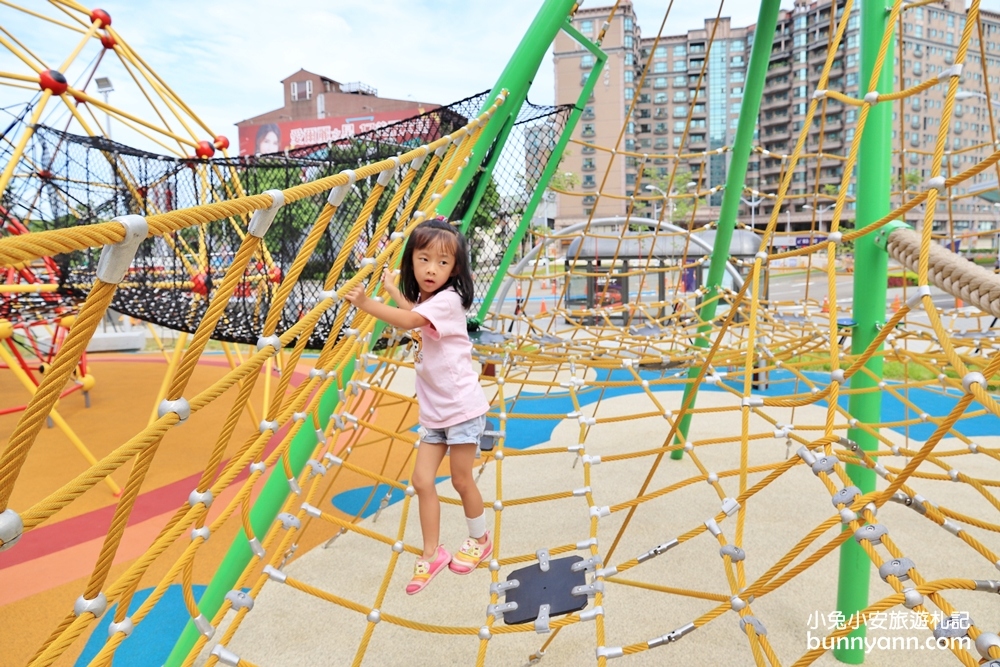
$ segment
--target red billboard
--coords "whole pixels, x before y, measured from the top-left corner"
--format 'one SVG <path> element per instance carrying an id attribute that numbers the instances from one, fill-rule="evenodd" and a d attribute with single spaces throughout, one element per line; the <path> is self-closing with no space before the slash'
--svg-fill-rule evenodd
<path id="1" fill-rule="evenodd" d="M 421 107 L 393 111 L 379 112 L 365 115 L 341 116 L 239 126 L 239 143 L 240 155 L 249 155 L 273 153 L 296 147 L 327 143 L 349 138 L 367 132 L 378 129 L 425 112 L 426 108 Z"/>

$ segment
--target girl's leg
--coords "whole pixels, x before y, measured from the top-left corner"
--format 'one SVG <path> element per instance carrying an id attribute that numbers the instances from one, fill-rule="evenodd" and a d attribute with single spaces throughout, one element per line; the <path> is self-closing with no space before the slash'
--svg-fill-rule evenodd
<path id="1" fill-rule="evenodd" d="M 436 491 L 435 480 L 437 472 L 447 450 L 446 444 L 422 443 L 418 449 L 411 483 L 416 490 L 423 543 L 423 558 L 428 561 L 435 557 L 440 538 L 440 502 Z"/>
<path id="2" fill-rule="evenodd" d="M 482 497 L 473 477 L 472 473 L 474 465 L 476 452 L 478 448 L 475 444 L 451 445 L 450 462 L 452 484 L 461 498 L 466 519 L 475 519 L 484 515 L 484 507 Z M 481 536 L 477 536 L 479 542 L 484 543 L 488 540 L 485 533 Z"/>

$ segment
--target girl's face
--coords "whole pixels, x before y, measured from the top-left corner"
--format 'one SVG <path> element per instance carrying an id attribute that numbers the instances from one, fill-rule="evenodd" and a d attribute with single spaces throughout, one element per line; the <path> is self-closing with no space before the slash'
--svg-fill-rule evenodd
<path id="1" fill-rule="evenodd" d="M 413 268 L 422 300 L 426 300 L 438 290 L 442 288 L 454 274 L 456 265 L 453 249 L 441 242 L 433 243 L 415 250 L 413 254 Z"/>
<path id="2" fill-rule="evenodd" d="M 278 152 L 280 149 L 277 135 L 272 131 L 266 133 L 261 139 L 258 145 L 257 152 L 262 154 Z"/>

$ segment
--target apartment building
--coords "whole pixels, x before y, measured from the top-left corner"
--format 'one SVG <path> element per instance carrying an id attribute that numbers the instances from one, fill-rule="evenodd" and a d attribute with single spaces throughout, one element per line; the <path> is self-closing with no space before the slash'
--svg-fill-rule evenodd
<path id="1" fill-rule="evenodd" d="M 679 168 L 690 172 L 702 191 L 724 184 L 730 154 L 712 152 L 733 143 L 756 26 L 734 27 L 728 18 L 705 20 L 704 28 L 677 35 L 644 38 L 630 2 L 622 1 L 603 44 L 610 57 L 573 138 L 614 148 L 634 98 L 635 110 L 618 147 L 649 157 L 616 159 L 601 192 L 624 195 L 657 193 L 657 189 L 634 192 L 640 170 L 657 178 L 653 188 L 665 185 L 661 178 L 674 169 L 673 153 L 700 154 L 683 160 Z M 785 165 L 781 156 L 791 153 L 805 121 L 807 107 L 818 84 L 829 47 L 829 36 L 844 12 L 844 2 L 797 0 L 791 10 L 781 12 L 772 42 L 771 57 L 760 107 L 755 144 L 766 151 L 752 154 L 746 185 L 765 193 L 776 193 Z M 982 11 L 983 45 L 987 61 L 984 75 L 978 33 L 971 44 L 952 121 L 942 174 L 958 174 L 994 151 L 994 140 L 987 109 L 987 93 L 996 107 L 1000 88 L 1000 15 Z M 896 90 L 944 73 L 954 63 L 966 16 L 961 0 L 943 0 L 937 3 L 906 9 L 892 62 Z M 913 189 L 928 179 L 947 86 L 945 81 L 893 108 L 896 191 L 904 181 Z M 788 206 L 782 207 L 780 231 L 827 230 L 832 200 L 815 194 L 835 193 L 842 177 L 843 161 L 837 157 L 803 160 L 792 175 Z M 585 219 L 593 211 L 598 216 L 624 214 L 628 201 L 595 196 L 607 169 L 608 153 L 573 145 L 562 169 L 580 174 L 583 197 L 559 196 L 557 227 Z M 804 151 L 845 156 L 854 134 L 859 109 L 827 99 L 815 114 Z M 1000 210 L 975 197 L 962 197 L 997 175 L 988 172 L 968 186 L 953 191 L 955 198 L 937 207 L 935 231 L 947 231 L 949 205 L 956 235 L 993 228 L 1000 217 Z M 554 52 L 557 103 L 575 102 L 592 61 L 588 53 L 567 36 L 558 38 Z M 855 6 L 825 86 L 857 98 L 861 89 L 859 56 L 860 12 Z M 772 211 L 771 200 L 748 198 L 740 213 L 742 221 L 763 227 Z M 610 6 L 578 11 L 573 23 L 585 34 L 595 34 L 610 12 Z M 696 225 L 716 219 L 722 193 L 715 193 L 696 209 Z M 674 192 L 688 192 L 687 183 L 673 183 Z M 657 203 L 636 209 L 651 216 Z M 911 224 L 923 215 L 919 210 L 910 214 Z M 853 206 L 849 206 L 844 221 L 853 220 Z"/>

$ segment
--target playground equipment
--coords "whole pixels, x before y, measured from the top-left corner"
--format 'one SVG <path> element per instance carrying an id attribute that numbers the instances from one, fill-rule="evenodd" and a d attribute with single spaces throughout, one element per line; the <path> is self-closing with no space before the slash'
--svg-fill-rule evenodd
<path id="1" fill-rule="evenodd" d="M 496 426 L 481 454 L 484 497 L 493 519 L 495 560 L 459 583 L 440 578 L 411 606 L 401 592 L 401 554 L 416 552 L 408 477 L 417 445 L 408 339 L 345 306 L 340 296 L 365 280 L 374 295 L 382 268 L 395 262 L 410 229 L 434 212 L 452 216 L 467 229 L 482 203 L 505 138 L 515 125 L 532 76 L 557 30 L 567 30 L 598 60 L 580 95 L 584 101 L 599 76 L 605 52 L 566 24 L 573 2 L 548 0 L 500 80 L 468 123 L 420 147 L 280 190 L 143 216 L 131 212 L 86 228 L 42 231 L 17 243 L 0 239 L 0 267 L 50 255 L 54 246 L 78 253 L 105 246 L 76 322 L 0 457 L 0 547 L 13 553 L 41 526 L 112 471 L 133 464 L 91 575 L 29 661 L 50 665 L 101 619 L 84 660 L 91 665 L 133 660 L 152 644 L 149 633 L 171 626 L 173 652 L 155 659 L 178 664 L 271 664 L 283 656 L 359 664 L 412 663 L 415 651 L 443 662 L 511 664 L 514 660 L 660 662 L 657 648 L 695 664 L 710 647 L 731 662 L 810 664 L 832 647 L 839 658 L 857 663 L 866 626 L 903 610 L 962 664 L 1000 660 L 996 613 L 1000 442 L 995 441 L 1000 407 L 990 392 L 1000 367 L 997 342 L 983 321 L 997 316 L 996 277 L 932 244 L 929 217 L 919 234 L 892 224 L 902 211 L 924 203 L 930 217 L 937 199 L 978 171 L 999 164 L 1000 152 L 951 179 L 939 177 L 947 122 L 936 143 L 933 176 L 917 196 L 891 209 L 884 127 L 891 106 L 928 86 L 889 93 L 886 59 L 901 6 L 866 5 L 862 79 L 874 82 L 862 101 L 827 90 L 810 101 L 809 118 L 830 98 L 861 108 L 856 137 L 846 158 L 845 183 L 859 164 L 857 228 L 840 230 L 848 189 L 841 186 L 825 240 L 785 253 L 767 251 L 791 182 L 788 170 L 757 254 L 742 264 L 743 283 L 723 284 L 761 89 L 770 43 L 755 41 L 733 155 L 705 280 L 694 292 L 674 295 L 570 310 L 557 303 L 544 314 L 530 308 L 539 260 L 510 272 L 512 249 L 482 299 L 476 349 Z M 27 507 L 11 502 L 32 443 L 116 291 L 129 289 L 130 265 L 144 238 L 199 231 L 214 223 L 245 231 L 191 321 L 193 341 L 179 356 L 155 420 L 91 468 Z M 192 387 L 189 379 L 283 207 L 313 198 L 320 205 L 253 329 L 256 350 L 206 388 Z M 223 403 L 231 418 L 206 444 L 204 473 L 141 556 L 113 575 L 110 567 L 153 459 L 169 455 L 169 437 L 192 437 L 202 409 Z M 781 259 L 825 256 L 827 314 L 815 298 L 788 304 L 764 298 L 765 271 Z M 320 276 L 316 300 L 297 303 L 295 319 L 283 320 L 311 265 L 332 223 L 351 206 L 353 211 Z M 283 370 L 257 428 L 245 432 L 235 427 L 266 361 L 281 353 Z M 837 248 L 852 240 L 858 257 L 851 320 L 837 317 Z M 890 255 L 918 272 L 918 287 L 903 289 L 899 310 L 886 318 L 886 267 Z M 530 219 L 583 106 L 571 112 L 522 215 Z M 506 281 L 524 281 L 526 308 L 507 316 L 494 300 Z M 282 621 L 301 632 L 313 612 L 327 618 L 313 643 L 272 629 Z M 938 311 L 933 285 L 982 309 Z M 655 224 L 639 234 L 651 247 L 688 236 Z M 239 531 L 224 558 L 210 557 L 210 540 L 236 525 Z M 822 84 L 854 6 L 848 0 L 830 42 Z M 962 64 L 978 18 L 979 4 L 972 2 L 956 61 Z M 528 577 L 553 588 L 553 599 L 513 594 Z M 779 3 L 764 0 L 757 26 L 763 35 L 774 26 Z M 629 308 L 647 313 L 641 328 L 616 326 L 616 313 Z M 835 620 L 814 628 L 816 644 L 803 640 L 809 610 Z M 162 603 L 173 592 L 182 605 L 183 632 Z M 599 226 L 584 225 L 578 248 L 605 235 Z M 196 596 L 194 572 L 208 568 L 212 583 Z M 675 287 L 691 259 L 665 267 Z M 869 569 L 887 586 L 869 602 Z M 946 120 L 960 74 L 947 75 Z M 568 272 L 589 273 L 579 256 L 568 255 Z M 653 274 L 653 252 L 634 274 Z M 314 339 L 322 341 L 317 357 L 304 355 Z"/>

